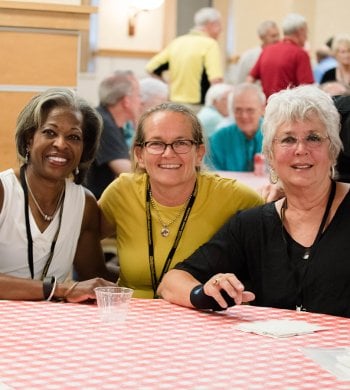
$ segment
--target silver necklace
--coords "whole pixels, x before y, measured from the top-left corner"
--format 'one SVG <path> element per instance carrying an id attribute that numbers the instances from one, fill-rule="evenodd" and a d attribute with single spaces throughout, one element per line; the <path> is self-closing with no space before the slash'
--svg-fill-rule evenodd
<path id="1" fill-rule="evenodd" d="M 150 195 L 150 199 L 152 206 L 155 210 L 159 221 L 162 226 L 160 233 L 163 237 L 168 237 L 170 233 L 169 226 L 171 225 L 181 216 L 185 209 L 187 205 L 187 203 L 190 197 L 187 199 L 184 205 L 179 211 L 177 214 L 170 222 L 166 223 L 163 220 L 161 216 L 160 211 L 157 206 L 152 196 L 152 193 L 150 189 L 149 193 Z"/>
<path id="2" fill-rule="evenodd" d="M 63 188 L 59 196 L 58 200 L 54 213 L 51 215 L 49 215 L 43 212 L 43 211 L 39 205 L 32 191 L 28 181 L 26 171 L 24 175 L 25 176 L 25 180 L 30 194 L 39 212 L 45 221 L 51 222 L 54 218 L 61 205 L 65 188 L 65 185 Z"/>

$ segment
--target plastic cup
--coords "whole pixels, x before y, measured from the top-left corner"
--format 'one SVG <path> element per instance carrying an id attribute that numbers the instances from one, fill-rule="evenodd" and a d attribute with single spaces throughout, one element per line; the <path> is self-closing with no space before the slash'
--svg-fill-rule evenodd
<path id="1" fill-rule="evenodd" d="M 102 321 L 107 322 L 121 323 L 125 321 L 127 314 L 128 310 L 128 306 L 134 290 L 129 288 L 123 287 L 98 287 L 94 289 L 96 296 L 97 304 L 100 317 Z"/>

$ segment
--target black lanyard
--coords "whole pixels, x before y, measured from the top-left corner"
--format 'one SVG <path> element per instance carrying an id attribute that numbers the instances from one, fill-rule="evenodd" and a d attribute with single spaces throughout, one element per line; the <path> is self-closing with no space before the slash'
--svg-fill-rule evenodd
<path id="1" fill-rule="evenodd" d="M 331 190 L 328 199 L 325 211 L 321 222 L 315 239 L 313 243 L 309 249 L 307 257 L 303 257 L 308 261 L 301 275 L 299 276 L 298 268 L 294 264 L 294 275 L 297 286 L 296 309 L 299 311 L 304 311 L 306 310 L 303 304 L 303 294 L 304 284 L 306 276 L 313 253 L 316 246 L 320 240 L 323 233 L 324 228 L 327 221 L 332 204 L 335 196 L 336 190 L 336 182 L 332 180 L 331 185 Z M 284 232 L 285 230 L 284 225 L 285 211 L 287 208 L 287 199 L 285 199 L 282 205 L 281 210 L 282 231 L 282 235 L 285 242 L 288 246 L 288 241 L 285 236 Z M 288 247 L 287 250 L 288 253 Z"/>
<path id="2" fill-rule="evenodd" d="M 28 191 L 27 184 L 25 178 L 25 171 L 26 167 L 24 164 L 20 169 L 20 177 L 21 183 L 24 193 L 25 204 L 24 205 L 25 218 L 27 239 L 28 244 L 27 247 L 27 253 L 28 263 L 32 279 L 34 279 L 34 273 L 33 250 L 33 242 L 30 225 L 29 214 L 29 206 Z M 42 281 L 47 274 L 50 265 L 53 257 L 55 247 L 60 229 L 61 225 L 63 209 L 64 196 L 63 194 L 62 206 L 60 207 L 59 218 L 59 224 L 52 242 L 51 244 L 49 257 L 42 272 L 41 279 Z"/>
<path id="3" fill-rule="evenodd" d="M 182 235 L 197 194 L 197 181 L 193 190 L 190 198 L 187 205 L 176 236 L 175 240 L 171 249 L 167 257 L 165 262 L 160 276 L 158 280 L 157 279 L 155 263 L 154 256 L 154 248 L 152 230 L 152 226 L 150 194 L 150 186 L 149 181 L 147 181 L 146 192 L 146 211 L 147 223 L 148 237 L 149 259 L 150 270 L 153 290 L 155 299 L 157 296 L 156 292 L 158 286 L 162 279 L 164 275 L 168 270 Z"/>

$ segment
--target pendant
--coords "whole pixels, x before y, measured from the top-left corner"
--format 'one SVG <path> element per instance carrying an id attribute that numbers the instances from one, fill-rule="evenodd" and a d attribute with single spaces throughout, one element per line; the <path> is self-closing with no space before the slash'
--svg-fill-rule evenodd
<path id="1" fill-rule="evenodd" d="M 168 236 L 170 232 L 168 228 L 165 226 L 161 229 L 161 234 L 163 237 L 167 237 Z"/>
<path id="2" fill-rule="evenodd" d="M 302 258 L 305 260 L 308 260 L 310 255 L 310 251 L 308 250 L 306 250 Z"/>

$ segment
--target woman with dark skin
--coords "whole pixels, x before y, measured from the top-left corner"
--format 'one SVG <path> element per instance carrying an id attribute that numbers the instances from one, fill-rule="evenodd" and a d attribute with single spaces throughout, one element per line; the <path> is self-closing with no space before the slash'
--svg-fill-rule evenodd
<path id="1" fill-rule="evenodd" d="M 99 210 L 95 199 L 81 184 L 87 169 L 95 154 L 101 130 L 101 119 L 96 111 L 69 89 L 55 88 L 33 97 L 19 115 L 16 130 L 16 146 L 21 165 L 20 169 L 9 169 L 0 174 L 0 299 L 21 300 L 64 299 L 70 302 L 78 302 L 95 298 L 94 287 L 112 285 L 117 276 L 106 269 L 99 238 Z M 66 281 L 70 274 L 73 265 L 82 281 L 76 282 Z"/>

